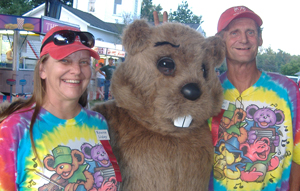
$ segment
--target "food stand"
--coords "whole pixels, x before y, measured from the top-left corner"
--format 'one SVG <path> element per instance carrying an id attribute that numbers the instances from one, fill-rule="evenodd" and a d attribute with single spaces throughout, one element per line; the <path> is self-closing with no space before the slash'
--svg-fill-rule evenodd
<path id="1" fill-rule="evenodd" d="M 36 63 L 39 58 L 41 43 L 44 36 L 50 29 L 56 26 L 63 26 L 67 25 L 79 28 L 79 26 L 77 25 L 61 21 L 50 17 L 44 16 L 41 18 L 25 17 L 21 16 L 7 15 L 0 14 L 0 51 L 1 55 L 0 66 L 0 92 L 5 95 L 12 94 L 31 94 L 33 91 L 33 73 Z M 13 41 L 13 61 L 9 62 L 6 58 L 6 53 L 11 47 Z"/>

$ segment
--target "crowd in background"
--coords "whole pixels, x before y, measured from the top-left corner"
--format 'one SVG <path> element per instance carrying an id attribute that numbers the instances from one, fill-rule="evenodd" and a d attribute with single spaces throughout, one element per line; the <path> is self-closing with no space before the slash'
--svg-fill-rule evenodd
<path id="1" fill-rule="evenodd" d="M 110 87 L 110 83 L 112 76 L 113 73 L 116 68 L 114 59 L 110 57 L 109 59 L 108 57 L 108 63 L 109 64 L 105 65 L 105 61 L 104 59 L 96 60 L 94 59 L 92 64 L 93 72 L 89 87 L 89 100 L 93 100 L 106 101 L 113 98 L 109 88 Z"/>

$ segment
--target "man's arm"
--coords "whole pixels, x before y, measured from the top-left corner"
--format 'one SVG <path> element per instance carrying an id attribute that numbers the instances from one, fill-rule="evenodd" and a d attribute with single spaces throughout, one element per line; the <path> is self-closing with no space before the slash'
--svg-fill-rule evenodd
<path id="1" fill-rule="evenodd" d="M 104 76 L 106 77 L 106 76 L 99 68 L 98 72 Z"/>
<path id="2" fill-rule="evenodd" d="M 106 72 L 105 70 L 106 70 L 107 65 L 102 67 L 101 66 L 100 70 Z"/>
<path id="3" fill-rule="evenodd" d="M 290 179 L 289 186 L 290 184 L 290 191 L 300 191 L 300 165 L 296 164 L 298 163 L 292 162 L 291 170 Z"/>
<path id="4" fill-rule="evenodd" d="M 11 57 L 11 53 L 12 51 L 10 49 L 8 52 L 7 50 L 6 56 L 7 60 L 13 61 L 12 60 L 14 59 Z"/>
<path id="5" fill-rule="evenodd" d="M 106 75 L 102 72 L 101 68 L 102 68 L 99 64 L 95 69 L 95 71 L 100 73 L 101 74 L 106 77 Z"/>

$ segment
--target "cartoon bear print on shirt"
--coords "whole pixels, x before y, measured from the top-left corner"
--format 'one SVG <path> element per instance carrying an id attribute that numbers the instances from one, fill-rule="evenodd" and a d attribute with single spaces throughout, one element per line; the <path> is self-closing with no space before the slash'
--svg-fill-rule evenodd
<path id="1" fill-rule="evenodd" d="M 248 132 L 248 141 L 250 144 L 254 143 L 254 142 L 258 137 L 267 136 L 275 147 L 279 146 L 279 135 L 278 130 L 279 126 L 276 126 L 282 124 L 284 120 L 284 115 L 282 111 L 280 110 L 274 110 L 274 111 L 269 108 L 259 108 L 258 106 L 254 105 L 249 105 L 246 109 L 247 117 L 248 119 L 252 119 L 254 122 L 253 127 L 250 128 Z M 274 147 L 273 150 L 274 152 Z"/>
<path id="2" fill-rule="evenodd" d="M 71 148 L 67 146 L 58 145 L 57 147 L 52 150 L 53 155 L 49 154 L 44 158 L 43 163 L 47 170 L 55 172 L 51 177 L 49 183 L 44 185 L 38 189 L 39 191 L 52 190 L 57 190 L 74 191 L 77 189 L 81 189 L 90 190 L 93 188 L 94 180 L 92 174 L 86 170 L 88 165 L 84 163 L 84 157 L 83 153 L 78 150 Z"/>
<path id="3" fill-rule="evenodd" d="M 88 171 L 92 173 L 95 181 L 94 186 L 99 190 L 101 190 L 109 185 L 110 189 L 112 186 L 116 188 L 116 183 L 117 183 L 114 172 L 113 167 L 109 159 L 109 157 L 103 146 L 104 145 L 98 144 L 93 146 L 88 143 L 84 143 L 81 147 L 81 150 L 84 155 L 86 159 L 87 164 L 89 164 L 89 166 Z"/>
<path id="4" fill-rule="evenodd" d="M 228 178 L 237 180 L 238 179 L 249 182 L 263 182 L 267 172 L 274 170 L 277 168 L 282 157 L 274 156 L 276 154 L 275 149 L 279 146 L 281 133 L 279 129 L 285 118 L 283 112 L 277 109 L 273 110 L 267 107 L 260 108 L 256 105 L 250 105 L 244 110 L 240 108 L 236 108 L 234 104 L 230 104 L 229 109 L 225 111 L 220 125 L 219 137 L 215 152 L 215 159 L 217 162 L 214 173 L 215 178 L 220 179 Z"/>

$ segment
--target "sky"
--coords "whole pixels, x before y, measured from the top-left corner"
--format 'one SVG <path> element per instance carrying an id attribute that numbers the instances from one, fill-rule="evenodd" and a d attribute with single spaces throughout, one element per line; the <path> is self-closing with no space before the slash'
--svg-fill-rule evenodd
<path id="1" fill-rule="evenodd" d="M 188 2 L 189 8 L 197 16 L 202 16 L 202 21 L 205 21 L 200 25 L 205 32 L 207 37 L 215 35 L 217 31 L 217 25 L 220 15 L 227 9 L 234 6 L 244 5 L 260 16 L 263 21 L 263 31 L 262 35 L 263 39 L 263 43 L 262 47 L 265 48 L 271 47 L 276 52 L 280 49 L 283 51 L 292 55 L 300 55 L 300 1 L 298 0 L 202 0 L 204 1 L 196 0 L 185 0 Z M 164 11 L 170 12 L 170 9 L 176 12 L 178 5 L 182 4 L 182 0 L 152 0 L 152 4 L 156 5 L 160 4 Z"/>

